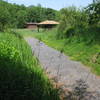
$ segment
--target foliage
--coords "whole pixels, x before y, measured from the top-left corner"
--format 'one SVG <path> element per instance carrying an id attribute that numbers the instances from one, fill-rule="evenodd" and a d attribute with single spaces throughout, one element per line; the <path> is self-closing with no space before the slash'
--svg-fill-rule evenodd
<path id="1" fill-rule="evenodd" d="M 92 36 L 92 41 L 90 38 L 91 43 L 93 41 L 100 36 L 99 34 L 100 30 L 99 31 L 100 25 L 100 1 L 98 0 L 97 0 L 84 9 L 77 9 L 77 8 L 73 6 L 68 8 L 65 8 L 61 9 L 60 14 L 61 12 L 60 20 L 60 24 L 58 28 L 57 37 L 58 39 L 62 38 L 77 37 L 79 41 L 80 41 L 80 40 L 82 37 L 86 39 L 87 38 L 86 35 L 88 36 L 89 35 L 91 39 Z M 90 34 L 93 30 L 94 33 L 90 35 Z"/>
<path id="2" fill-rule="evenodd" d="M 13 47 L 9 47 L 8 44 L 4 44 L 7 42 L 4 41 L 2 42 L 0 42 L 0 58 L 2 58 L 2 57 L 6 59 L 7 58 L 9 58 L 11 60 L 16 59 L 14 60 L 18 60 L 20 55 L 18 54 L 20 54 L 18 50 L 17 49 Z"/>
<path id="3" fill-rule="evenodd" d="M 70 37 L 76 35 L 80 36 L 78 35 L 82 33 L 80 32 L 83 31 L 82 29 L 87 27 L 88 25 L 87 20 L 88 22 L 87 16 L 85 12 L 85 11 L 77 9 L 76 7 L 71 7 L 67 8 L 63 8 L 60 12 L 61 12 L 61 20 L 60 24 L 58 28 L 58 31 L 57 38 L 63 38 Z"/>
<path id="4" fill-rule="evenodd" d="M 3 31 L 7 28 L 24 28 L 26 23 L 29 22 L 38 22 L 43 21 L 48 19 L 52 20 L 56 20 L 56 14 L 59 12 L 55 10 L 50 8 L 45 8 L 40 5 L 35 6 L 31 6 L 27 7 L 23 5 L 11 4 L 6 2 L 2 0 L 0 0 L 0 31 Z"/>
<path id="5" fill-rule="evenodd" d="M 24 40 L 19 38 L 20 37 L 16 37 L 15 34 L 11 33 L 9 34 L 3 33 L 1 34 L 0 32 L 0 98 L 6 100 L 29 100 L 27 99 L 34 100 L 51 100 L 51 99 L 55 100 L 59 100 L 59 98 L 57 94 L 57 90 L 55 89 L 53 89 L 53 87 L 51 83 L 48 78 L 44 75 L 43 70 L 41 69 L 39 64 L 36 58 L 32 56 L 32 52 L 30 48 Z"/>
<path id="6" fill-rule="evenodd" d="M 86 11 L 88 14 L 89 19 L 89 23 L 90 25 L 94 25 L 97 26 L 100 22 L 100 1 L 98 0 L 88 6 L 86 9 Z"/>
<path id="7" fill-rule="evenodd" d="M 7 5 L 0 0 L 0 31 L 2 31 L 6 28 L 10 21 L 10 14 L 7 9 L 6 6 Z"/>
<path id="8" fill-rule="evenodd" d="M 32 6 L 28 7 L 28 15 L 27 13 L 28 17 L 28 22 L 40 22 L 46 20 L 55 20 L 56 19 L 56 15 L 57 11 L 50 8 L 44 8 L 40 5 L 36 6 Z"/>

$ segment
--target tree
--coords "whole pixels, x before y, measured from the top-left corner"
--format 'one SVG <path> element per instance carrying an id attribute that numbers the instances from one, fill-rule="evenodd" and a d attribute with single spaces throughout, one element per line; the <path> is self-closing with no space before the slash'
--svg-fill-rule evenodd
<path id="1" fill-rule="evenodd" d="M 86 11 L 89 17 L 89 24 L 92 25 L 97 25 L 100 21 L 100 1 L 98 0 L 95 1 L 86 8 Z"/>
<path id="2" fill-rule="evenodd" d="M 56 15 L 56 11 L 50 8 L 47 8 L 45 11 L 46 19 L 50 20 L 54 20 Z"/>
<path id="3" fill-rule="evenodd" d="M 34 5 L 27 7 L 23 5 L 12 4 L 4 1 L 2 0 L 0 0 L 0 31 L 3 31 L 6 27 L 13 28 L 22 28 L 24 27 L 26 22 L 41 22 L 41 21 L 49 19 L 50 21 L 50 19 L 55 20 L 56 18 L 56 10 L 50 9 L 51 8 L 46 8 L 42 7 L 39 3 L 37 6 L 32 6 Z"/>
<path id="4" fill-rule="evenodd" d="M 87 16 L 84 10 L 77 9 L 76 7 L 72 6 L 73 7 L 64 8 L 60 10 L 60 14 L 61 12 L 60 17 L 60 24 L 58 28 L 57 37 L 58 38 L 66 38 L 71 37 L 77 35 L 79 37 L 82 33 L 82 32 L 86 27 L 87 29 L 88 23 L 88 21 Z"/>
<path id="5" fill-rule="evenodd" d="M 27 15 L 26 11 L 22 10 L 21 10 L 17 12 L 17 27 L 20 28 L 24 28 L 27 21 Z"/>
<path id="6" fill-rule="evenodd" d="M 7 9 L 6 6 L 6 4 L 4 2 L 0 1 L 0 31 L 4 31 L 4 30 L 10 23 L 11 17 L 10 19 L 10 14 Z"/>

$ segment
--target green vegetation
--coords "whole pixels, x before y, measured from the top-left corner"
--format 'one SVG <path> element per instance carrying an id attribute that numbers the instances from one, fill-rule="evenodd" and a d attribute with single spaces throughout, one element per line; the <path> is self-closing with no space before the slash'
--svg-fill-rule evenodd
<path id="1" fill-rule="evenodd" d="M 100 75 L 100 21 L 100 4 L 99 0 L 93 0 L 96 2 L 94 2 L 87 7 L 83 9 L 77 9 L 76 7 L 72 7 L 64 8 L 59 11 L 49 8 L 45 8 L 40 5 L 34 6 L 25 7 L 24 5 L 20 5 L 12 4 L 6 2 L 2 0 L 0 0 L 0 97 L 1 99 L 10 100 L 21 100 L 19 99 L 26 100 L 59 100 L 57 89 L 54 89 L 52 84 L 48 78 L 45 75 L 39 64 L 37 59 L 33 56 L 32 57 L 32 53 L 31 49 L 24 40 L 22 36 L 31 36 L 35 37 L 49 45 L 61 51 L 70 56 L 70 58 L 76 60 L 80 61 L 88 66 L 91 66 L 91 70 L 98 75 Z M 60 25 L 56 28 L 52 30 L 45 31 L 42 29 L 38 33 L 37 30 L 30 30 L 24 29 L 26 30 L 18 29 L 19 28 L 24 28 L 26 22 L 38 22 L 49 19 L 50 20 L 58 20 L 60 21 Z"/>
<path id="2" fill-rule="evenodd" d="M 53 86 L 49 80 L 45 75 L 39 64 L 37 59 L 32 55 L 32 53 L 31 49 L 23 39 L 23 38 L 13 32 L 14 33 L 0 33 L 0 97 L 1 99 L 10 100 L 21 100 L 19 99 L 25 100 L 29 100 L 27 99 L 34 100 L 59 100 L 58 94 L 56 89 L 53 89 Z"/>
<path id="3" fill-rule="evenodd" d="M 32 6 L 27 7 L 23 5 L 12 4 L 5 2 L 7 1 L 0 0 L 0 31 L 3 31 L 8 29 L 9 28 L 24 28 L 26 23 L 29 22 L 38 22 L 43 21 L 48 19 L 49 20 L 55 20 L 57 19 L 56 15 L 58 15 L 58 11 L 55 10 L 50 8 L 45 8 L 40 5 L 40 4 L 36 6 L 32 5 Z"/>
<path id="4" fill-rule="evenodd" d="M 86 11 L 88 14 L 89 21 L 89 25 L 93 25 L 91 24 L 95 25 L 93 24 L 98 25 L 98 23 L 100 27 L 100 0 L 93 0 L 93 3 L 89 5 L 86 9 Z"/>
<path id="5" fill-rule="evenodd" d="M 100 75 L 100 45 L 97 41 L 97 43 L 93 42 L 91 42 L 89 38 L 91 37 L 89 36 L 85 37 L 88 38 L 85 40 L 83 39 L 84 37 L 81 37 L 80 39 L 77 37 L 73 37 L 61 39 L 57 39 L 56 35 L 57 33 L 57 29 L 52 29 L 54 30 L 44 31 L 46 32 L 42 31 L 38 33 L 37 31 L 32 32 L 34 31 L 30 30 L 17 30 L 19 34 L 23 35 L 24 36 L 32 36 L 37 38 L 41 40 L 47 44 L 48 45 L 56 49 L 61 51 L 62 50 L 65 54 L 70 56 L 70 60 L 71 59 L 75 60 L 80 61 L 86 65 L 86 66 L 90 66 L 91 70 L 98 75 Z M 98 33 L 97 29 L 93 30 L 95 31 L 91 30 L 93 31 L 90 30 L 90 35 L 96 33 L 96 30 L 98 35 Z M 87 35 L 89 35 L 88 33 Z"/>
<path id="6" fill-rule="evenodd" d="M 80 61 L 86 65 L 91 67 L 92 72 L 97 73 L 95 74 L 100 75 L 100 33 L 100 3 L 99 1 L 95 1 L 95 2 L 91 4 L 87 7 L 84 9 L 77 9 L 76 7 L 72 7 L 64 8 L 60 10 L 60 24 L 57 28 L 52 30 L 44 31 L 43 30 L 38 33 L 37 31 L 27 30 L 18 30 L 18 33 L 22 34 L 24 36 L 33 36 L 43 41 L 50 46 L 51 46 L 61 51 L 65 51 L 63 52 L 71 57 L 71 59 L 72 59 Z"/>
<path id="7" fill-rule="evenodd" d="M 16 33 L 15 30 L 11 30 L 14 28 L 14 29 L 19 28 L 24 28 L 26 23 L 29 22 L 38 22 L 49 19 L 56 19 L 56 14 L 59 12 L 50 8 L 45 8 L 40 5 L 34 6 L 33 5 L 28 7 L 27 7 L 23 5 L 12 4 L 2 0 L 0 0 L 0 99 L 11 100 L 29 100 L 27 99 L 34 100 L 59 100 L 57 89 L 54 89 L 52 84 L 45 74 L 44 73 L 39 64 L 37 59 L 34 57 L 30 47 L 27 44 L 24 40 L 22 36 Z"/>

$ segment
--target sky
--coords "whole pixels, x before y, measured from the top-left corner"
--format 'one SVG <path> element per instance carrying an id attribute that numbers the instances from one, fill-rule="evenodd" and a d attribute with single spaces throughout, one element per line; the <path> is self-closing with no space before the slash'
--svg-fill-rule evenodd
<path id="1" fill-rule="evenodd" d="M 44 7 L 51 8 L 58 10 L 60 10 L 62 8 L 74 5 L 75 6 L 80 7 L 84 7 L 91 3 L 92 3 L 93 0 L 4 0 L 10 2 L 10 3 L 23 4 L 27 6 L 40 4 Z"/>

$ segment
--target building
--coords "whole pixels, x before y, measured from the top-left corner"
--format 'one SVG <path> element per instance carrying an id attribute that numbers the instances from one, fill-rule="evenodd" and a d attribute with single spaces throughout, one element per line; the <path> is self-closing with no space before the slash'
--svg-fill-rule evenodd
<path id="1" fill-rule="evenodd" d="M 37 24 L 38 28 L 38 32 L 39 30 L 39 28 L 50 29 L 58 25 L 60 23 L 55 21 L 50 20 L 46 20 L 46 21 L 41 22 Z"/>
<path id="2" fill-rule="evenodd" d="M 51 28 L 59 24 L 60 23 L 55 21 L 49 20 L 48 20 L 38 23 L 38 27 L 39 26 L 47 28 Z"/>
<path id="3" fill-rule="evenodd" d="M 37 28 L 37 24 L 39 23 L 26 23 L 26 28 L 31 29 L 36 29 Z"/>

